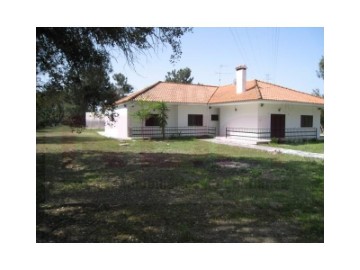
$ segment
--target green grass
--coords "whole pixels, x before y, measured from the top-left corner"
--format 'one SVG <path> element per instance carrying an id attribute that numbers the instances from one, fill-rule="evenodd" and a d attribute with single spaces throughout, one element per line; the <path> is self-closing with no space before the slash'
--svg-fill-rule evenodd
<path id="1" fill-rule="evenodd" d="M 119 141 L 102 137 L 93 131 L 85 131 L 80 134 L 72 133 L 66 126 L 37 131 L 37 242 L 324 242 L 323 161 L 282 154 L 276 154 L 215 144 L 195 139 L 156 141 Z"/>
<path id="2" fill-rule="evenodd" d="M 283 148 L 296 150 L 308 152 L 317 153 L 324 153 L 324 142 L 322 141 L 310 141 L 306 142 L 297 142 L 277 143 L 270 143 L 269 146 Z"/>

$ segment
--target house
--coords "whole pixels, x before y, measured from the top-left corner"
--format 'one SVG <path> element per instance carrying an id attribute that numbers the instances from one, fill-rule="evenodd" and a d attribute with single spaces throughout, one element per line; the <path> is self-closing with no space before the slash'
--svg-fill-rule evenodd
<path id="1" fill-rule="evenodd" d="M 291 139 L 306 138 L 304 139 L 319 138 L 320 134 L 320 115 L 325 99 L 277 85 L 259 80 L 246 81 L 246 66 L 238 66 L 236 70 L 236 84 L 220 86 L 184 84 L 165 82 L 158 82 L 142 90 L 129 95 L 117 101 L 117 115 L 115 124 L 105 124 L 105 136 L 117 138 L 127 138 L 144 136 L 149 137 L 161 137 L 161 129 L 156 126 L 156 114 L 148 118 L 142 126 L 141 121 L 134 117 L 134 113 L 139 109 L 139 101 L 157 102 L 162 101 L 166 103 L 169 109 L 166 136 L 227 136 L 259 140 L 267 140 L 274 137 L 278 138 Z"/>

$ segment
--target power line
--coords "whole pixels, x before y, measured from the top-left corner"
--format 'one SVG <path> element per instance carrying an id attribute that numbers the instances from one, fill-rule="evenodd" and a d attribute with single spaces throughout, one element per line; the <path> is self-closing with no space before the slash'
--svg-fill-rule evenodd
<path id="1" fill-rule="evenodd" d="M 245 57 L 245 59 L 243 60 L 247 61 L 243 64 L 247 64 L 250 65 L 250 62 L 247 60 L 250 60 L 246 57 L 248 57 L 248 54 L 245 47 L 241 41 L 240 36 L 241 36 L 238 31 L 235 31 L 236 36 L 238 37 L 239 43 L 240 45 L 243 50 Z M 238 30 L 237 28 L 236 30 Z"/>
<path id="2" fill-rule="evenodd" d="M 254 59 L 255 65 L 255 70 L 259 70 L 256 68 L 258 68 L 258 64 L 255 52 L 254 51 L 254 47 L 251 41 L 251 39 L 247 28 L 245 28 L 246 34 L 249 41 L 250 48 Z"/>
<path id="3" fill-rule="evenodd" d="M 276 28 L 275 31 L 275 41 L 274 39 L 275 44 L 274 47 L 275 45 L 274 52 L 274 74 L 275 82 L 276 84 L 277 74 L 277 63 L 278 57 L 279 41 L 279 37 L 280 33 L 279 32 L 279 28 Z"/>
<path id="4" fill-rule="evenodd" d="M 234 33 L 233 32 L 232 28 L 228 27 L 230 28 L 228 28 L 233 38 L 237 48 L 238 48 L 239 54 L 241 55 L 243 62 L 245 62 L 245 58 L 242 52 L 242 50 L 241 50 L 236 38 L 235 37 Z"/>

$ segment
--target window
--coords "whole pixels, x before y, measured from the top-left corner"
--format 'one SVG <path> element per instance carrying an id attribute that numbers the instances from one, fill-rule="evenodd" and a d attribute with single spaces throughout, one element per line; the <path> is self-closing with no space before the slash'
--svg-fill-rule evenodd
<path id="1" fill-rule="evenodd" d="M 313 127 L 313 116 L 311 115 L 301 115 L 301 127 Z"/>
<path id="2" fill-rule="evenodd" d="M 158 117 L 157 119 L 158 115 L 156 114 L 151 114 L 149 118 L 147 118 L 145 122 L 145 126 L 159 126 Z"/>
<path id="3" fill-rule="evenodd" d="M 203 115 L 193 114 L 189 114 L 188 117 L 188 126 L 203 126 Z"/>
<path id="4" fill-rule="evenodd" d="M 211 115 L 211 121 L 218 121 L 219 119 L 219 115 Z"/>

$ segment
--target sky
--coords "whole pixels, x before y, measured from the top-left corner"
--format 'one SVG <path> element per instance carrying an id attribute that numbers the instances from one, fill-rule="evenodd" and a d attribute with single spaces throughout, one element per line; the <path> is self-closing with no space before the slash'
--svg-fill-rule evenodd
<path id="1" fill-rule="evenodd" d="M 224 85 L 233 83 L 235 78 L 235 67 L 245 64 L 247 68 L 247 80 L 257 79 L 277 84 L 300 91 L 311 93 L 313 89 L 318 88 L 323 94 L 323 80 L 317 77 L 316 71 L 320 60 L 324 53 L 324 29 L 320 27 L 303 27 L 299 28 L 291 27 L 269 27 L 265 28 L 245 27 L 240 28 L 228 27 L 215 28 L 209 27 L 193 28 L 193 32 L 185 34 L 181 39 L 182 47 L 182 58 L 174 64 L 170 63 L 171 47 L 160 47 L 155 51 L 151 50 L 139 56 L 134 67 L 128 66 L 121 55 L 113 55 L 112 61 L 114 73 L 122 72 L 128 78 L 128 82 L 134 86 L 134 90 L 140 90 L 158 81 L 164 81 L 166 73 L 172 70 L 188 67 L 192 70 L 193 83 L 198 83 L 212 85 Z"/>

